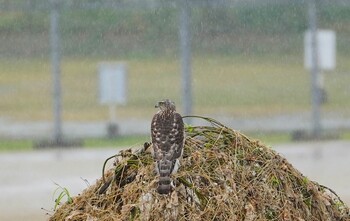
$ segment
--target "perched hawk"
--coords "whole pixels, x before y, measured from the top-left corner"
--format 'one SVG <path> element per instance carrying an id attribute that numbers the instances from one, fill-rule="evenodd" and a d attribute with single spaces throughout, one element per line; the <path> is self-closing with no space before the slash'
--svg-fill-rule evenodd
<path id="1" fill-rule="evenodd" d="M 174 102 L 167 99 L 159 102 L 155 107 L 160 109 L 154 116 L 152 120 L 151 127 L 151 132 L 153 148 L 154 151 L 153 156 L 156 163 L 156 169 L 159 175 L 159 181 L 157 191 L 161 194 L 168 194 L 171 189 L 171 183 L 170 174 L 175 173 L 179 166 L 179 159 L 182 155 L 184 143 L 184 124 L 181 115 L 176 112 L 175 106 Z"/>

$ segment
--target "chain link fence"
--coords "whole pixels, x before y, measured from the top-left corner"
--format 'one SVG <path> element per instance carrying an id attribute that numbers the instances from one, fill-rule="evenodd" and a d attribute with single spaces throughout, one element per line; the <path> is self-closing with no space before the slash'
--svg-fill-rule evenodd
<path id="1" fill-rule="evenodd" d="M 311 78 L 309 70 L 304 68 L 304 34 L 309 25 L 306 1 L 189 1 L 189 31 L 190 49 L 190 59 L 182 60 L 180 41 L 181 15 L 177 1 L 105 1 L 91 0 L 87 1 L 57 0 L 59 16 L 58 32 L 60 57 L 59 66 L 61 86 L 61 117 L 64 122 L 108 122 L 109 115 L 108 108 L 99 104 L 98 97 L 98 65 L 105 61 L 126 63 L 128 72 L 128 94 L 126 105 L 117 107 L 117 119 L 121 121 L 129 119 L 149 120 L 155 111 L 153 107 L 156 101 L 166 98 L 176 101 L 179 112 L 187 112 L 219 118 L 237 129 L 248 130 L 286 130 L 311 129 Z M 54 122 L 53 101 L 54 85 L 52 75 L 53 68 L 50 43 L 52 1 L 32 0 L 28 1 L 2 0 L 0 4 L 0 120 L 5 127 L 16 122 Z M 318 28 L 336 31 L 336 69 L 324 72 L 324 89 L 326 98 L 321 108 L 322 127 L 329 129 L 349 129 L 350 105 L 350 28 L 350 4 L 346 1 L 323 1 L 317 5 Z M 190 111 L 184 111 L 185 102 L 183 68 L 184 61 L 188 61 L 191 93 Z"/>

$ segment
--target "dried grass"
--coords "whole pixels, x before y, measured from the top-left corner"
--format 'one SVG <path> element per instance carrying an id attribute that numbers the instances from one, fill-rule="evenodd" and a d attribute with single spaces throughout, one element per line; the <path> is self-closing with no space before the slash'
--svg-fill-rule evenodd
<path id="1" fill-rule="evenodd" d="M 255 220 L 312 221 L 350 220 L 349 209 L 332 190 L 308 179 L 298 171 L 284 158 L 271 149 L 256 141 L 211 119 L 205 118 L 213 126 L 199 126 L 186 128 L 187 135 L 184 154 L 179 171 L 172 176 L 176 186 L 171 195 L 159 195 L 156 191 L 157 179 L 151 154 L 144 147 L 134 152 L 130 150 L 123 151 L 116 156 L 113 168 L 109 169 L 104 176 L 106 181 L 102 178 L 73 199 L 73 204 L 64 204 L 51 216 L 50 220 L 86 220 L 91 221 L 126 220 L 232 220 L 251 221 Z"/>

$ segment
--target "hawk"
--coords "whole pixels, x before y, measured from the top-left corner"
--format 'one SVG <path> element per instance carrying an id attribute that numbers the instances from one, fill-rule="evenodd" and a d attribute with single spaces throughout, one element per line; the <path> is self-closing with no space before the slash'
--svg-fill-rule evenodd
<path id="1" fill-rule="evenodd" d="M 167 99 L 159 102 L 155 107 L 160 109 L 154 116 L 152 120 L 151 127 L 151 134 L 153 150 L 153 156 L 156 163 L 156 170 L 159 175 L 159 179 L 157 191 L 161 194 L 168 194 L 171 189 L 171 182 L 170 175 L 176 172 L 179 166 L 180 166 L 179 159 L 182 155 L 184 143 L 184 124 L 181 115 L 178 113 L 176 111 L 175 103 Z"/>

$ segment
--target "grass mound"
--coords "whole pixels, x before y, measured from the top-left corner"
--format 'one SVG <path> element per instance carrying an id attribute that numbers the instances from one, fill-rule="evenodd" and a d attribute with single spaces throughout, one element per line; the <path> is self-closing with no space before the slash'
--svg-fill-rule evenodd
<path id="1" fill-rule="evenodd" d="M 153 158 L 146 147 L 134 151 L 128 150 L 120 152 L 115 158 L 115 164 L 96 183 L 85 190 L 71 201 L 60 206 L 51 217 L 50 220 L 168 220 L 236 220 L 249 221 L 258 220 L 309 221 L 350 220 L 349 209 L 332 190 L 306 178 L 282 157 L 274 151 L 260 143 L 211 119 L 205 118 L 213 126 L 199 126 L 186 128 L 187 135 L 183 158 L 178 172 L 171 176 L 175 184 L 175 190 L 169 195 L 160 195 L 155 191 L 158 179 L 154 171 Z"/>

